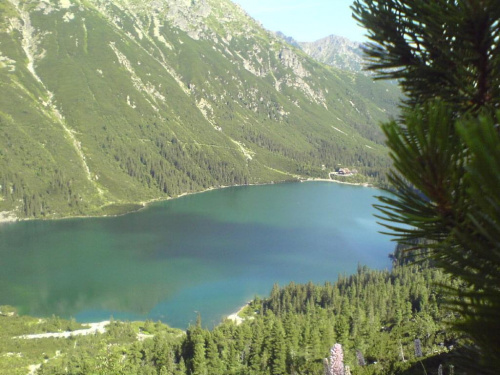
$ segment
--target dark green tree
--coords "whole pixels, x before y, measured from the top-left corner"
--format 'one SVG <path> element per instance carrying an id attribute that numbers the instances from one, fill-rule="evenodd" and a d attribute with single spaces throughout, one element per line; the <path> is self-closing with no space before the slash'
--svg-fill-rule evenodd
<path id="1" fill-rule="evenodd" d="M 386 225 L 399 242 L 408 245 L 413 253 L 427 251 L 437 266 L 443 268 L 448 274 L 461 280 L 461 287 L 448 289 L 449 307 L 463 317 L 456 326 L 474 341 L 483 361 L 475 373 L 496 373 L 500 364 L 500 335 L 500 323 L 497 317 L 500 306 L 500 141 L 499 133 L 500 105 L 500 2 L 495 0 L 358 0 L 353 5 L 354 17 L 367 28 L 370 41 L 365 50 L 370 62 L 368 68 L 378 72 L 377 78 L 398 79 L 406 97 L 402 118 L 383 125 L 394 166 L 389 178 L 394 195 L 388 198 L 380 198 L 382 204 L 378 206 Z"/>
<path id="2" fill-rule="evenodd" d="M 192 361 L 192 375 L 208 375 L 205 353 L 205 341 L 202 332 L 196 332 L 193 337 L 194 345 L 194 351 Z"/>
<path id="3" fill-rule="evenodd" d="M 287 357 L 285 339 L 285 333 L 282 324 L 280 320 L 276 320 L 273 325 L 271 337 L 272 337 L 271 356 L 270 360 L 271 374 L 274 375 L 284 375 L 287 373 L 286 368 L 286 361 Z"/>
<path id="4" fill-rule="evenodd" d="M 224 375 L 224 365 L 220 357 L 217 345 L 213 338 L 208 339 L 208 344 L 206 352 L 207 362 L 208 373 L 212 375 Z"/>
<path id="5" fill-rule="evenodd" d="M 369 63 L 368 68 L 377 72 L 380 79 L 398 79 L 410 105 L 423 103 L 432 98 L 440 98 L 451 104 L 462 113 L 470 109 L 475 110 L 485 107 L 496 108 L 500 94 L 500 59 L 499 48 L 500 26 L 500 3 L 496 0 L 356 0 L 353 5 L 354 18 L 367 29 L 370 40 L 365 50 Z"/>

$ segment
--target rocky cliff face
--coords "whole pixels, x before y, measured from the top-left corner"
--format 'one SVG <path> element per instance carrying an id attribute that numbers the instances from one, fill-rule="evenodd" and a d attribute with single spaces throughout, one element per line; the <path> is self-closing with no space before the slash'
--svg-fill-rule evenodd
<path id="1" fill-rule="evenodd" d="M 222 185 L 257 183 L 311 176 L 324 176 L 323 164 L 328 169 L 338 164 L 355 165 L 368 175 L 376 174 L 389 163 L 377 123 L 396 111 L 398 96 L 389 86 L 375 84 L 361 76 L 330 70 L 262 28 L 239 7 L 227 0 L 88 0 L 84 1 L 56 0 L 0 0 L 0 133 L 0 210 L 22 216 L 48 217 L 78 214 L 102 214 L 114 212 L 116 206 L 172 196 Z"/>

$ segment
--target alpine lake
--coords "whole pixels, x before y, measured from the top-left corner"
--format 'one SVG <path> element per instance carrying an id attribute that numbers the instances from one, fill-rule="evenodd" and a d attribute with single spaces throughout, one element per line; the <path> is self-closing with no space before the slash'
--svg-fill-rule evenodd
<path id="1" fill-rule="evenodd" d="M 224 188 L 152 204 L 140 211 L 118 217 L 68 219 L 52 221 L 35 220 L 0 224 L 0 305 L 16 306 L 20 313 L 41 317 L 55 315 L 83 322 L 107 320 L 111 317 L 123 320 L 158 320 L 178 328 L 186 328 L 200 312 L 204 326 L 212 327 L 257 295 L 268 296 L 274 284 L 335 282 L 339 275 L 355 273 L 358 264 L 380 269 L 391 267 L 388 256 L 395 248 L 388 236 L 377 233 L 384 228 L 377 224 L 372 205 L 377 202 L 373 196 L 386 194 L 372 188 L 325 182 L 307 182 Z"/>

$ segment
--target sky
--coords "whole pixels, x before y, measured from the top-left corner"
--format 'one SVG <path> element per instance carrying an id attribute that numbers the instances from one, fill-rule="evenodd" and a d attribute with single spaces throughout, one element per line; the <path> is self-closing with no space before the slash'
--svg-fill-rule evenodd
<path id="1" fill-rule="evenodd" d="M 237 3 L 252 17 L 261 23 L 267 29 L 273 31 L 280 31 L 300 42 L 312 42 L 332 34 L 346 37 L 354 41 L 363 42 L 365 32 L 352 17 L 352 12 L 349 7 L 354 0 L 232 0 Z"/>

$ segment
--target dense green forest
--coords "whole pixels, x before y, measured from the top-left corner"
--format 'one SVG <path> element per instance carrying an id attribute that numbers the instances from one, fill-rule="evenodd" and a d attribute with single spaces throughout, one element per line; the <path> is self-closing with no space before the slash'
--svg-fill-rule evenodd
<path id="1" fill-rule="evenodd" d="M 454 352 L 462 339 L 447 329 L 447 324 L 455 319 L 454 315 L 443 309 L 440 285 L 449 286 L 455 282 L 427 264 L 413 265 L 395 265 L 391 271 L 378 271 L 359 266 L 356 275 L 340 276 L 335 283 L 328 282 L 323 285 L 305 284 L 291 284 L 282 288 L 275 285 L 267 299 L 255 298 L 240 314 L 244 320 L 240 325 L 231 320 L 226 320 L 211 330 L 202 327 L 201 318 L 185 332 L 169 328 L 158 322 L 112 322 L 105 333 L 86 336 L 30 340 L 13 338 L 22 334 L 78 328 L 78 324 L 57 319 L 40 320 L 21 316 L 1 316 L 0 372 L 24 375 L 29 364 L 42 364 L 37 374 L 186 374 L 190 375 L 243 374 L 309 374 L 324 375 L 323 359 L 328 357 L 332 344 L 340 343 L 344 350 L 344 362 L 353 374 L 413 374 L 436 373 L 440 364 L 447 375 L 455 361 L 449 354 Z M 420 339 L 422 357 L 415 357 L 415 339 Z"/>

